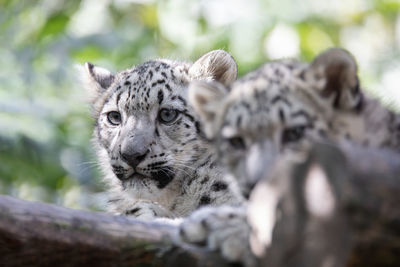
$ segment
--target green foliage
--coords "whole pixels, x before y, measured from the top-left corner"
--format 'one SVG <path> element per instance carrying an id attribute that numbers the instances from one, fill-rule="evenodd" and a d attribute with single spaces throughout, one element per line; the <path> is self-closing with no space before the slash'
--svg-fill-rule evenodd
<path id="1" fill-rule="evenodd" d="M 28 199 L 52 202 L 71 207 L 97 209 L 101 207 L 103 186 L 100 181 L 90 141 L 92 125 L 85 99 L 85 94 L 77 79 L 77 73 L 74 65 L 88 61 L 115 70 L 127 68 L 152 58 L 163 57 L 192 60 L 213 49 L 224 49 L 230 52 L 238 62 L 240 76 L 269 60 L 282 57 L 295 57 L 310 60 L 321 51 L 332 46 L 342 46 L 350 50 L 357 58 L 360 64 L 360 74 L 364 85 L 396 109 L 400 102 L 394 82 L 400 73 L 399 57 L 400 33 L 400 2 L 396 0 L 346 0 L 325 2 L 317 0 L 300 1 L 284 0 L 279 1 L 265 0 L 239 1 L 219 0 L 107 1 L 86 0 L 82 1 L 54 0 L 29 1 L 3 0 L 0 4 L 0 193 L 9 194 Z"/>
<path id="2" fill-rule="evenodd" d="M 54 38 L 63 33 L 68 24 L 69 20 L 69 18 L 66 14 L 60 13 L 52 15 L 47 19 L 47 21 L 46 22 L 38 32 L 38 39 L 41 40 L 45 38 L 50 36 Z"/>

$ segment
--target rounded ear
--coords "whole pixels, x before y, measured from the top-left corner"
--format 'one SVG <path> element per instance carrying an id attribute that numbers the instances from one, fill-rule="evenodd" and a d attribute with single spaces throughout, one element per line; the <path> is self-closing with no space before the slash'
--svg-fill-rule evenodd
<path id="1" fill-rule="evenodd" d="M 214 138 L 218 131 L 222 122 L 223 113 L 225 108 L 225 102 L 228 95 L 229 91 L 226 87 L 221 84 L 217 82 L 194 81 L 190 83 L 189 88 L 188 97 L 189 95 L 189 102 L 201 119 L 203 130 L 207 137 L 211 139 Z"/>
<path id="2" fill-rule="evenodd" d="M 214 50 L 204 55 L 200 58 L 191 66 L 189 70 L 189 74 L 193 80 L 200 80 L 217 81 L 221 83 L 226 86 L 229 85 L 235 81 L 237 77 L 237 65 L 235 61 L 231 55 L 225 51 L 221 50 Z"/>
<path id="3" fill-rule="evenodd" d="M 84 66 L 84 70 L 82 70 L 82 81 L 88 92 L 92 103 L 105 91 L 110 87 L 116 77 L 109 71 L 103 68 L 95 66 L 87 61 Z"/>
<path id="4" fill-rule="evenodd" d="M 359 82 L 357 74 L 357 65 L 355 59 L 350 53 L 343 49 L 337 48 L 332 48 L 318 55 L 310 65 L 309 71 L 315 79 L 323 79 L 323 84 L 322 88 L 318 88 L 322 97 L 332 99 L 332 103 L 335 108 L 352 109 L 356 109 L 360 106 L 362 99 L 362 94 L 359 87 Z"/>

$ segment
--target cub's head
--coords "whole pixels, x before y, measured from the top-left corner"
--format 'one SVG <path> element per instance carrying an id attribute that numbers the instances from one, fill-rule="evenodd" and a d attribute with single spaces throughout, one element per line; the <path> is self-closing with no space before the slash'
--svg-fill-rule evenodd
<path id="1" fill-rule="evenodd" d="M 268 63 L 238 80 L 228 87 L 218 82 L 195 82 L 191 84 L 189 91 L 189 100 L 201 118 L 202 127 L 207 137 L 215 141 L 220 153 L 220 158 L 224 164 L 237 178 L 241 178 L 251 185 L 261 178 L 279 153 L 286 150 L 292 151 L 300 148 L 311 139 L 330 138 L 340 138 L 341 132 L 335 132 L 336 119 L 341 113 L 347 116 L 356 116 L 362 104 L 362 95 L 359 90 L 356 64 L 352 56 L 346 51 L 339 49 L 331 49 L 321 54 L 310 64 L 286 60 L 277 61 Z M 340 125 L 348 129 L 352 125 Z"/>
<path id="2" fill-rule="evenodd" d="M 187 91 L 189 83 L 194 80 L 217 81 L 223 84 L 228 84 L 235 80 L 237 71 L 236 63 L 230 55 L 223 51 L 217 50 L 208 53 L 192 64 L 161 59 L 148 62 L 116 74 L 88 63 L 85 64 L 85 79 L 92 106 L 92 113 L 95 120 L 94 140 L 97 148 L 101 166 L 108 181 L 130 192 L 135 197 L 141 197 L 153 199 L 159 197 L 159 192 L 163 189 L 177 183 L 172 181 L 190 177 L 198 162 L 208 156 L 208 142 L 199 135 L 197 116 L 187 103 Z"/>

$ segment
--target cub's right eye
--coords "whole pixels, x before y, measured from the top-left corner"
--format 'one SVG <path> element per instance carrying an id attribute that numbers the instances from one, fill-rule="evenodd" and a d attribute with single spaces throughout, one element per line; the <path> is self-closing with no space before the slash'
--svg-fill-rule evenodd
<path id="1" fill-rule="evenodd" d="M 246 148 L 245 143 L 242 137 L 238 136 L 234 136 L 236 137 L 232 137 L 228 139 L 229 144 L 235 149 L 240 150 L 242 150 Z"/>
<path id="2" fill-rule="evenodd" d="M 295 142 L 299 141 L 304 136 L 306 128 L 306 127 L 301 125 L 299 126 L 293 127 L 285 129 L 282 136 L 282 143 L 287 144 L 285 143 Z"/>
<path id="3" fill-rule="evenodd" d="M 112 112 L 107 113 L 107 119 L 110 124 L 115 125 L 119 125 L 121 122 L 121 115 L 120 113 L 115 111 L 110 111 Z"/>

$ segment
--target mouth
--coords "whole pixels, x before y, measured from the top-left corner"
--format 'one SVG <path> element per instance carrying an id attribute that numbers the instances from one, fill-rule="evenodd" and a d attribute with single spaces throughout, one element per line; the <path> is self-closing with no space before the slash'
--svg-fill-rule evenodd
<path id="1" fill-rule="evenodd" d="M 151 179 L 151 177 L 143 175 L 139 173 L 134 173 L 129 176 L 125 178 L 124 178 L 120 180 L 124 182 L 125 181 L 137 179 Z"/>
<path id="2" fill-rule="evenodd" d="M 161 189 L 165 187 L 173 180 L 175 175 L 173 170 L 172 169 L 168 167 L 164 167 L 156 172 L 152 172 L 151 175 L 152 175 L 151 179 L 152 179 L 155 181 L 158 188 Z"/>
<path id="3" fill-rule="evenodd" d="M 174 178 L 174 173 L 169 167 L 168 169 L 164 168 L 163 170 L 159 170 L 150 174 L 150 176 L 146 176 L 138 173 L 135 173 L 124 179 L 121 181 L 124 182 L 132 180 L 138 180 L 149 179 L 154 181 L 157 187 L 157 188 L 162 189 L 168 185 Z"/>
<path id="4" fill-rule="evenodd" d="M 125 177 L 124 173 L 118 172 L 114 172 L 119 180 L 124 184 L 126 185 L 135 181 L 151 180 L 154 181 L 157 188 L 161 189 L 167 186 L 174 178 L 175 174 L 170 167 L 164 167 L 164 168 L 156 170 L 157 171 L 152 172 L 148 175 L 144 175 L 136 172 L 130 175 Z"/>

